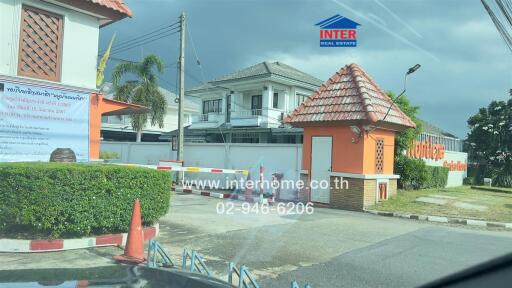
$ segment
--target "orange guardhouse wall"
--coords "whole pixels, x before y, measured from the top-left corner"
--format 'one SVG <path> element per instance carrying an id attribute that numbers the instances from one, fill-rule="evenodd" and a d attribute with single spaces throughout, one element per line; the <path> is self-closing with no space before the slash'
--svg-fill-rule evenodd
<path id="1" fill-rule="evenodd" d="M 395 132 L 387 130 L 376 129 L 369 134 L 364 136 L 364 165 L 363 172 L 365 174 L 377 174 L 375 169 L 376 163 L 376 140 L 380 138 L 384 140 L 384 161 L 383 174 L 389 175 L 393 174 L 394 158 L 394 148 Z"/>
<path id="2" fill-rule="evenodd" d="M 383 174 L 393 174 L 394 148 L 394 137 L 395 133 L 391 131 L 377 129 L 368 135 L 364 135 L 357 143 L 352 143 L 354 135 L 349 126 L 314 126 L 310 127 L 304 127 L 303 154 L 303 169 L 311 171 L 312 139 L 313 136 L 331 136 L 333 142 L 331 162 L 333 172 L 351 173 L 358 174 L 376 174 L 375 167 L 376 139 L 380 138 L 384 138 L 384 165 Z"/>

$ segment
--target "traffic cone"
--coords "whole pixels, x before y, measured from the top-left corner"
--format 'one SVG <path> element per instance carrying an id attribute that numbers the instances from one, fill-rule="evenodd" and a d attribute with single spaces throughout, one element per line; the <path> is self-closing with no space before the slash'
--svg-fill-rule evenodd
<path id="1" fill-rule="evenodd" d="M 140 202 L 138 198 L 134 202 L 131 221 L 126 244 L 125 249 L 123 254 L 118 256 L 114 256 L 113 258 L 118 261 L 133 263 L 137 264 L 141 263 L 145 261 L 144 247 L 143 238 L 143 231 L 141 221 L 141 213 Z"/>

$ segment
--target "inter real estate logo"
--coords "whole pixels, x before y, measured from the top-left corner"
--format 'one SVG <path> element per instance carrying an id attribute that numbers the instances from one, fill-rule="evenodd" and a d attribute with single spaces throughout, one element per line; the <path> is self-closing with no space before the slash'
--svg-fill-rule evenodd
<path id="1" fill-rule="evenodd" d="M 345 17 L 341 16 L 338 14 L 314 25 L 316 26 L 320 26 L 320 47 L 357 47 L 357 26 L 362 25 Z"/>

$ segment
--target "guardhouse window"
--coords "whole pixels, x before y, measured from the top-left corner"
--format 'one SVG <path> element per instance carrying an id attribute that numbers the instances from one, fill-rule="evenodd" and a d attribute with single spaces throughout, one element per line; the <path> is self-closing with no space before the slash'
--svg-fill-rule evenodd
<path id="1" fill-rule="evenodd" d="M 18 63 L 18 75 L 53 81 L 60 81 L 61 72 L 62 50 L 63 26 L 63 17 L 53 13 L 24 5 L 22 8 L 21 17 Z"/>

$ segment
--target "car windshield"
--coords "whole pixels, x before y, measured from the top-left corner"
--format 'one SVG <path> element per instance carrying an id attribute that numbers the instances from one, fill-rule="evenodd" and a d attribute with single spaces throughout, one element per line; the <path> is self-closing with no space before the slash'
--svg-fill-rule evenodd
<path id="1" fill-rule="evenodd" d="M 173 0 L 106 0 L 80 1 L 0 0 L 0 165 L 0 287 L 366 287 L 442 287 L 479 277 L 509 264 L 512 251 L 512 0 L 446 1 L 371 0 Z M 509 283 L 498 277 L 497 282 L 479 282 L 495 287 Z"/>

